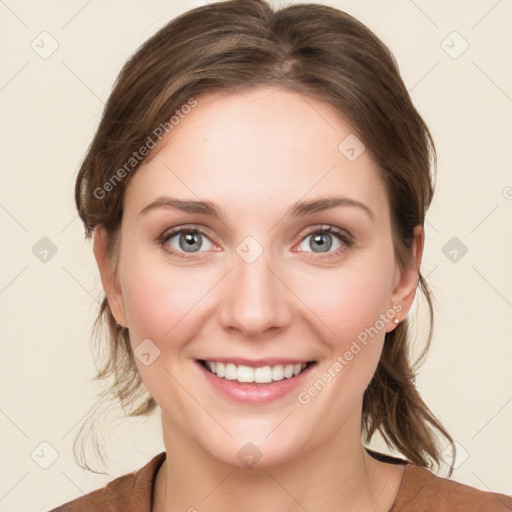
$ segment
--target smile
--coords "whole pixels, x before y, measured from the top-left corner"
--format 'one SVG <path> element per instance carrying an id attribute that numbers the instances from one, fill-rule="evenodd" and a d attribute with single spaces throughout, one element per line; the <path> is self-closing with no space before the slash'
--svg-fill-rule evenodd
<path id="1" fill-rule="evenodd" d="M 226 363 L 215 361 L 200 360 L 200 363 L 209 371 L 218 377 L 228 380 L 237 381 L 240 383 L 252 383 L 265 384 L 295 377 L 302 373 L 312 362 L 306 363 L 268 365 L 257 367 L 253 367 L 245 365 L 237 365 L 233 363 Z"/>
<path id="2" fill-rule="evenodd" d="M 289 360 L 274 358 L 270 358 L 263 360 L 254 360 L 242 358 L 218 361 L 214 356 L 209 359 L 195 359 L 196 364 L 209 388 L 232 401 L 253 405 L 267 403 L 282 399 L 293 400 L 295 391 L 300 388 L 305 386 L 305 381 L 317 365 L 317 361 L 297 360 Z"/>

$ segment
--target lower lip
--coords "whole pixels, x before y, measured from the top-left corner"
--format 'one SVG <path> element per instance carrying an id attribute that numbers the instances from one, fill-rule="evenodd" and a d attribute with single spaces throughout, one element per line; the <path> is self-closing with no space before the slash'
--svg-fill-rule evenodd
<path id="1" fill-rule="evenodd" d="M 294 377 L 266 384 L 239 383 L 238 381 L 221 378 L 210 372 L 197 361 L 197 364 L 209 383 L 218 391 L 232 400 L 239 402 L 250 403 L 265 403 L 277 400 L 291 393 L 303 384 L 306 377 L 315 364 L 310 365 L 298 375 Z"/>

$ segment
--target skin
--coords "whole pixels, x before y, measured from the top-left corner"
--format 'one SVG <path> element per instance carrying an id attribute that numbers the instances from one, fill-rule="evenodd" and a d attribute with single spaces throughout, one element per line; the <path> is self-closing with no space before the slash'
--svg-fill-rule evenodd
<path id="1" fill-rule="evenodd" d="M 407 315 L 414 298 L 425 237 L 421 226 L 416 226 L 411 265 L 401 269 L 394 257 L 388 201 L 383 183 L 367 150 L 351 163 L 337 148 L 341 141 L 354 131 L 327 103 L 276 87 L 265 86 L 238 94 L 212 93 L 198 98 L 198 104 L 169 134 L 135 173 L 126 191 L 117 265 L 114 269 L 105 250 L 106 234 L 97 228 L 93 246 L 109 304 L 117 323 L 129 328 L 134 349 L 147 338 L 159 348 L 161 354 L 148 366 L 136 361 L 144 383 L 161 408 L 167 460 L 156 476 L 153 511 L 197 510 L 220 511 L 238 510 L 291 512 L 304 510 L 387 511 L 392 506 L 401 482 L 403 467 L 376 461 L 366 453 L 361 442 L 362 396 L 378 364 L 386 332 L 397 327 L 391 319 L 308 404 L 300 404 L 296 391 L 267 404 L 235 403 L 209 386 L 195 360 L 237 356 L 249 358 L 288 357 L 317 361 L 299 391 L 307 390 L 346 352 L 355 338 L 394 305 L 401 305 L 400 321 Z M 284 212 L 297 201 L 337 195 L 360 201 L 373 211 L 373 219 L 360 207 L 342 206 L 296 218 Z M 163 207 L 140 213 L 150 202 L 163 195 L 181 199 L 206 200 L 216 203 L 225 215 L 222 221 L 201 213 L 181 212 Z M 160 235 L 184 224 L 205 228 L 208 236 L 197 235 L 204 245 L 191 254 L 179 248 L 179 235 L 161 245 Z M 309 234 L 328 224 L 350 233 L 354 243 L 349 246 L 332 234 L 324 234 L 333 246 L 324 254 Z M 263 252 L 250 264 L 235 251 L 248 235 L 258 241 Z M 262 455 L 255 467 L 247 467 L 236 455 L 250 441 Z M 172 247 L 186 258 L 171 254 Z"/>

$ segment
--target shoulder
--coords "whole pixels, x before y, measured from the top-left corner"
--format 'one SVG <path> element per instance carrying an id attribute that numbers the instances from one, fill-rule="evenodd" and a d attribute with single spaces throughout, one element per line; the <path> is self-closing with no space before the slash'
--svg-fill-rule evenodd
<path id="1" fill-rule="evenodd" d="M 512 497 L 504 494 L 484 491 L 449 479 L 437 476 L 430 471 L 410 463 L 406 463 L 405 469 L 401 485 L 395 502 L 390 512 L 403 512 L 411 510 L 418 512 L 425 512 L 429 511 L 442 512 L 507 512 L 512 511 Z"/>
<path id="2" fill-rule="evenodd" d="M 154 481 L 158 471 L 165 459 L 165 451 L 154 457 L 149 463 L 137 471 L 120 477 L 110 482 L 104 487 L 51 510 L 50 512 L 96 512 L 100 511 L 105 512 L 150 512 Z"/>

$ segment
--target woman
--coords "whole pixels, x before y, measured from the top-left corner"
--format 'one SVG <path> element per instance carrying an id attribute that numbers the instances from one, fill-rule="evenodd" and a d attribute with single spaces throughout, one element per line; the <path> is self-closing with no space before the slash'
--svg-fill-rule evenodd
<path id="1" fill-rule="evenodd" d="M 390 52 L 365 26 L 341 11 L 315 4 L 295 5 L 275 11 L 262 0 L 210 4 L 179 16 L 150 39 L 128 60 L 108 101 L 101 123 L 81 168 L 76 185 L 76 203 L 88 236 L 94 236 L 94 251 L 106 296 L 99 316 L 109 327 L 110 355 L 99 375 L 114 378 L 112 392 L 134 416 L 161 408 L 165 451 L 136 473 L 119 478 L 102 489 L 54 510 L 185 511 L 271 510 L 288 511 L 512 510 L 512 497 L 483 491 L 436 476 L 429 469 L 442 461 L 441 448 L 454 441 L 422 400 L 414 385 L 414 372 L 408 359 L 409 313 L 419 284 L 433 315 L 428 288 L 419 270 L 423 254 L 425 214 L 433 195 L 431 170 L 436 158 L 429 131 L 413 106 Z M 403 459 L 374 452 L 363 445 L 378 430 Z"/>

